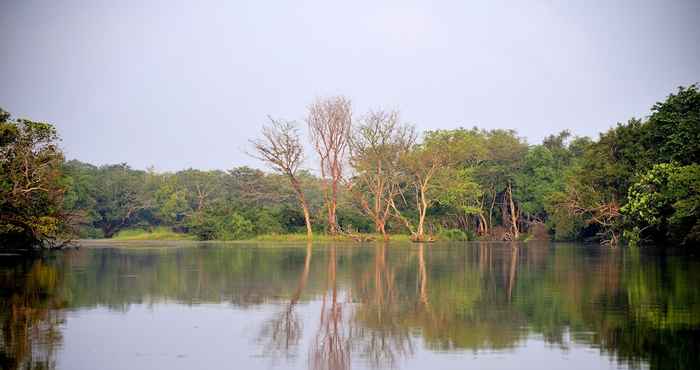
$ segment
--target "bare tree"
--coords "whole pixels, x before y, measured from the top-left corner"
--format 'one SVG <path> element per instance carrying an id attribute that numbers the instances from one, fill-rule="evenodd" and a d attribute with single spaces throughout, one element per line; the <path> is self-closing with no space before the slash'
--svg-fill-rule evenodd
<path id="1" fill-rule="evenodd" d="M 309 208 L 298 178 L 298 170 L 304 159 L 303 148 L 299 136 L 296 122 L 277 120 L 269 117 L 270 122 L 270 126 L 264 126 L 262 132 L 264 138 L 251 141 L 257 153 L 255 157 L 265 162 L 275 170 L 287 176 L 298 198 L 303 210 L 307 231 L 307 237 L 311 240 L 312 232 Z"/>
<path id="2" fill-rule="evenodd" d="M 321 175 L 324 185 L 324 194 L 327 211 L 329 233 L 336 234 L 338 230 L 336 214 L 339 184 L 343 176 L 343 170 L 348 151 L 348 139 L 350 134 L 352 121 L 351 102 L 345 98 L 341 96 L 318 100 L 309 106 L 307 120 L 311 141 L 319 157 Z"/>
<path id="3" fill-rule="evenodd" d="M 599 226 L 601 230 L 598 234 L 601 238 L 601 244 L 609 246 L 616 246 L 620 240 L 619 228 L 620 212 L 620 202 L 613 196 L 611 197 L 592 186 L 586 186 L 580 189 L 575 185 L 567 185 L 566 191 L 555 200 L 559 211 L 567 212 L 568 216 L 581 217 L 586 224 Z"/>
<path id="4" fill-rule="evenodd" d="M 376 232 L 381 233 L 385 240 L 389 238 L 386 232 L 386 224 L 391 214 L 391 200 L 399 194 L 400 161 L 412 147 L 415 141 L 415 131 L 413 126 L 400 124 L 398 111 L 386 112 L 380 110 L 369 112 L 363 119 L 360 125 L 356 127 L 350 140 L 350 163 L 355 171 L 353 181 L 350 185 L 350 189 L 354 197 L 358 199 L 363 211 L 374 223 Z"/>

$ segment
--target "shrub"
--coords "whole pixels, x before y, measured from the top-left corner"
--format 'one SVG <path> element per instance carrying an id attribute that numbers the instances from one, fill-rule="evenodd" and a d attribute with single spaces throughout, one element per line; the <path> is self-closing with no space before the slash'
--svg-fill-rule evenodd
<path id="1" fill-rule="evenodd" d="M 255 234 L 259 235 L 262 234 L 281 234 L 285 232 L 284 227 L 277 217 L 276 218 L 273 214 L 266 210 L 261 210 L 263 211 L 258 212 L 257 216 L 255 220 L 254 229 Z"/>
<path id="2" fill-rule="evenodd" d="M 252 236 L 254 228 L 253 223 L 238 213 L 234 213 L 229 216 L 227 216 L 220 220 L 217 225 L 216 235 L 216 239 L 221 240 L 237 240 Z"/>
<path id="3" fill-rule="evenodd" d="M 447 229 L 439 232 L 438 236 L 442 239 L 452 241 L 471 241 L 476 239 L 474 233 L 470 231 L 465 232 L 459 229 Z"/>

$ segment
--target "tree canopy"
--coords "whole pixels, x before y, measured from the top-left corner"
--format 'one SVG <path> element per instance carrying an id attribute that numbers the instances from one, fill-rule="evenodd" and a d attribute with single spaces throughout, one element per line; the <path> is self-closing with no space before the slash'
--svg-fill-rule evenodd
<path id="1" fill-rule="evenodd" d="M 354 115 L 349 100 L 343 97 L 320 99 L 310 105 L 307 123 L 316 157 L 306 158 L 297 122 L 271 118 L 258 140 L 251 140 L 255 156 L 271 166 L 273 174 L 248 167 L 209 171 L 193 169 L 165 173 L 135 169 L 126 164 L 95 166 L 75 160 L 65 162 L 58 146 L 58 134 L 51 124 L 11 118 L 7 112 L 0 110 L 1 193 L 0 234 L 5 245 L 55 245 L 59 239 L 70 239 L 69 220 L 78 225 L 77 236 L 111 238 L 126 229 L 166 228 L 202 239 L 239 239 L 267 233 L 327 232 L 334 235 L 375 232 L 388 239 L 392 233 L 410 234 L 415 241 L 454 238 L 496 240 L 543 239 L 596 241 L 613 245 L 624 241 L 638 244 L 671 242 L 688 246 L 700 243 L 698 187 L 700 150 L 700 93 L 696 84 L 680 88 L 654 107 L 647 118 L 632 118 L 600 134 L 597 139 L 575 136 L 567 130 L 547 136 L 541 144 L 530 145 L 515 130 L 466 128 L 427 131 L 420 135 L 394 111 L 375 110 Z"/>

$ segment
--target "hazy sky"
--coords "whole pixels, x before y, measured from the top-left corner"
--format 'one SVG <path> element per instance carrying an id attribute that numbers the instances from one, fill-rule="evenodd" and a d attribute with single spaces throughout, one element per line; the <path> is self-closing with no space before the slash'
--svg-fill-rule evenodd
<path id="1" fill-rule="evenodd" d="M 575 134 L 591 136 L 633 116 L 647 116 L 652 105 L 680 86 L 700 81 L 700 1 L 421 1 L 196 1 L 56 1 L 0 0 L 0 106 L 17 116 L 52 122 L 58 127 L 68 157 L 99 164 L 126 162 L 139 169 L 153 164 L 159 170 L 228 168 L 244 164 L 260 165 L 245 155 L 249 138 L 257 136 L 268 115 L 303 121 L 307 106 L 315 97 L 342 94 L 352 99 L 357 114 L 375 107 L 401 110 L 402 118 L 422 129 L 465 127 L 514 128 L 531 143 L 539 143 L 544 136 L 569 127 Z"/>

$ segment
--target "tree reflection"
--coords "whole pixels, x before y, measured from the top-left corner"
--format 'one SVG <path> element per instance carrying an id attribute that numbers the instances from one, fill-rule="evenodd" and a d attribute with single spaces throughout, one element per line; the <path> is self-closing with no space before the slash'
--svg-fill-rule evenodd
<path id="1" fill-rule="evenodd" d="M 542 338 L 553 348 L 567 348 L 573 343 L 598 349 L 626 364 L 664 368 L 699 368 L 700 360 L 700 260 L 685 256 L 660 255 L 642 250 L 589 248 L 579 245 L 476 243 L 449 247 L 418 244 L 364 247 L 320 246 L 312 260 L 311 248 L 240 248 L 220 247 L 139 250 L 91 249 L 54 254 L 54 258 L 0 266 L 0 367 L 4 369 L 52 367 L 56 356 L 55 348 L 60 344 L 61 308 L 89 309 L 97 306 L 127 312 L 130 304 L 151 304 L 165 301 L 188 305 L 204 302 L 225 303 L 244 308 L 262 304 L 278 304 L 277 309 L 258 334 L 266 357 L 291 358 L 304 342 L 309 369 L 344 369 L 350 367 L 351 358 L 365 361 L 374 368 L 398 367 L 418 346 L 437 351 L 496 351 L 514 349 L 532 338 Z M 304 316 L 321 307 L 312 323 L 302 322 Z"/>
<path id="2" fill-rule="evenodd" d="M 264 351 L 267 355 L 274 358 L 279 357 L 289 358 L 295 356 L 294 352 L 301 338 L 303 325 L 295 310 L 297 304 L 306 285 L 308 279 L 311 262 L 312 252 L 312 245 L 309 241 L 306 248 L 303 270 L 299 279 L 297 287 L 287 304 L 282 307 L 281 311 L 264 325 L 260 336 L 264 338 L 269 338 L 268 344 L 265 346 Z"/>
<path id="3" fill-rule="evenodd" d="M 515 278 L 517 270 L 518 256 L 519 249 L 517 243 L 509 243 L 511 248 L 510 265 L 508 276 L 507 293 L 508 298 L 508 302 L 511 302 L 512 298 L 512 294 L 513 288 L 515 284 Z"/>
<path id="4" fill-rule="evenodd" d="M 424 252 L 425 247 L 423 243 L 419 243 L 418 260 L 418 276 L 419 288 L 420 304 L 424 310 L 429 311 L 430 307 L 427 290 L 427 285 L 428 275 L 427 273 Z"/>
<path id="5" fill-rule="evenodd" d="M 335 246 L 329 246 L 329 252 L 326 284 L 326 288 L 323 294 L 319 325 L 309 352 L 309 367 L 314 370 L 323 369 L 341 370 L 350 368 L 350 337 L 344 327 L 343 313 L 344 305 L 340 300 L 337 281 L 337 259 Z"/>
<path id="6" fill-rule="evenodd" d="M 400 295 L 400 290 L 397 285 L 395 269 L 391 267 L 387 259 L 387 244 L 380 244 L 375 247 L 374 264 L 370 266 L 362 273 L 355 291 L 359 303 L 356 307 L 353 318 L 353 349 L 366 359 L 373 368 L 391 368 L 396 367 L 399 358 L 407 357 L 413 354 L 414 348 L 411 338 L 409 328 L 404 322 L 405 314 L 405 296 Z"/>
<path id="7" fill-rule="evenodd" d="M 11 267 L 0 266 L 0 330 L 2 334 L 0 338 L 0 369 L 46 369 L 55 368 L 55 352 L 61 341 L 60 325 L 64 322 L 63 315 L 55 308 L 60 308 L 62 304 L 57 298 L 56 291 L 60 284 L 58 271 L 52 266 L 46 264 L 40 260 L 34 261 L 22 261 L 18 264 Z"/>

